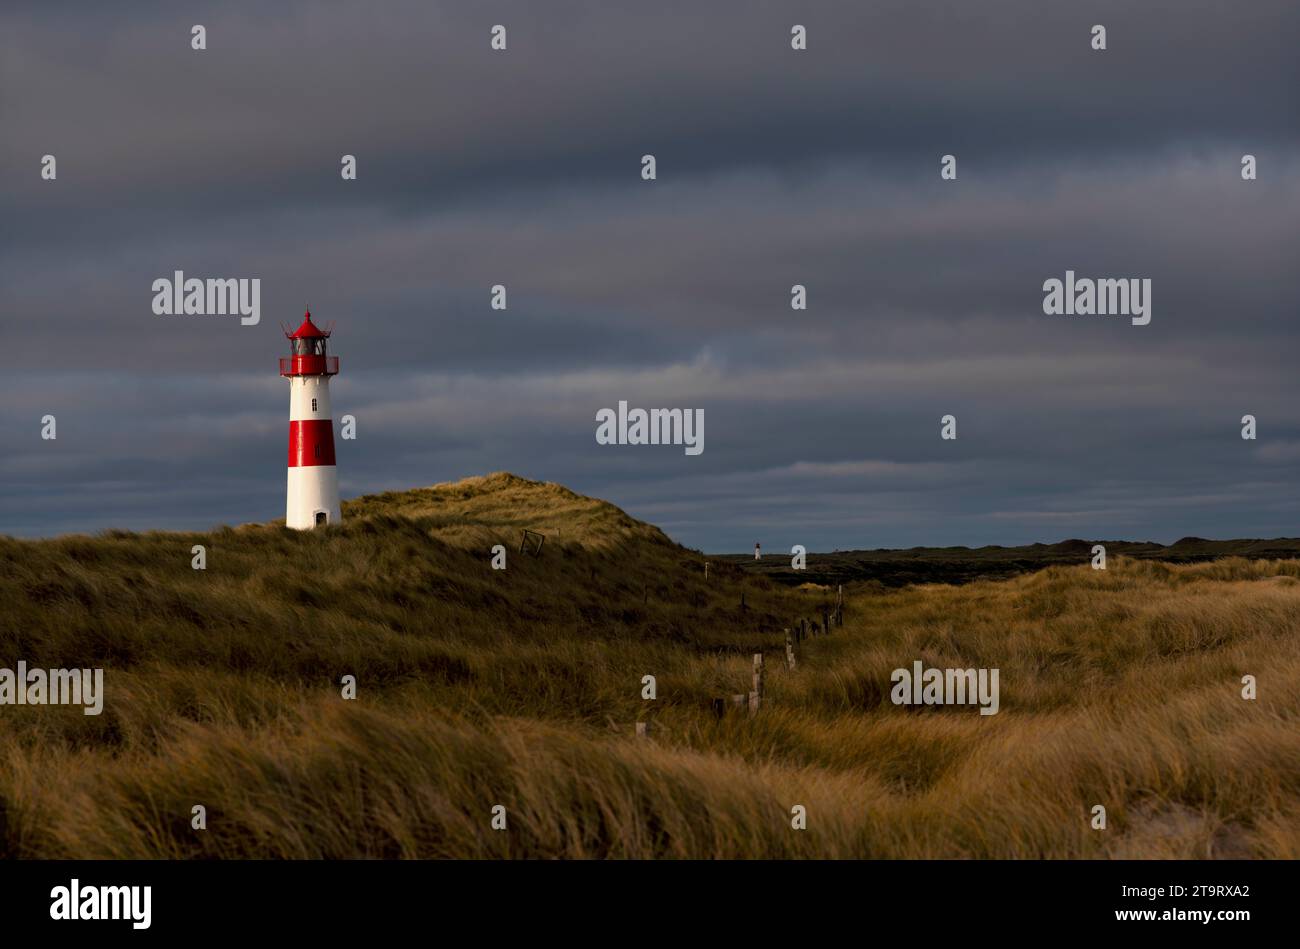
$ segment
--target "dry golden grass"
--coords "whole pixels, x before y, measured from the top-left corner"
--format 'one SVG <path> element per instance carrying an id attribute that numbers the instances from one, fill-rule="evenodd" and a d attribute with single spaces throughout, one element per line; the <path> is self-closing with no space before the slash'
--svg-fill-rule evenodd
<path id="1" fill-rule="evenodd" d="M 1112 558 L 1109 571 L 1056 567 L 1005 582 L 848 591 L 846 626 L 802 645 L 797 672 L 781 668 L 782 627 L 826 602 L 825 590 L 782 588 L 716 564 L 706 585 L 701 558 L 613 507 L 554 486 L 499 475 L 348 503 L 343 527 L 314 535 L 255 525 L 203 534 L 113 534 L 33 542 L 0 539 L 0 665 L 104 666 L 108 701 L 98 718 L 74 708 L 0 707 L 0 854 L 22 857 L 1290 857 L 1300 852 L 1300 562 L 1231 559 L 1189 567 Z M 905 709 L 889 703 L 890 671 L 918 659 L 928 666 L 1000 668 L 1001 713 L 982 717 L 974 707 Z M 709 699 L 747 690 L 751 652 L 769 653 L 766 703 L 759 715 L 712 716 Z M 517 555 L 520 527 L 549 535 L 540 558 Z M 493 543 L 510 549 L 508 571 L 488 568 Z M 191 544 L 208 546 L 208 570 L 190 569 Z M 1091 805 L 1108 807 L 1108 830 L 1089 829 Z M 507 807 L 509 831 L 490 830 L 492 805 Z M 341 700 L 339 678 L 357 676 L 358 701 Z M 658 677 L 658 701 L 640 699 L 642 675 Z M 1258 676 L 1259 699 L 1242 700 L 1240 677 Z M 192 805 L 208 808 L 208 831 L 190 829 Z M 808 830 L 790 829 L 792 805 L 807 807 Z M 633 738 L 636 720 L 652 722 L 652 739 Z"/>

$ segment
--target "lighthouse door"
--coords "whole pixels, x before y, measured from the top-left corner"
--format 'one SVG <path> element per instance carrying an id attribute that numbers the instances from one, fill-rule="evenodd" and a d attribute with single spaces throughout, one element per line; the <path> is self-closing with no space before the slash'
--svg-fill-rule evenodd
<path id="1" fill-rule="evenodd" d="M 321 511 L 317 511 L 314 515 L 315 526 L 322 526 L 327 524 L 328 518 L 327 512 Z"/>

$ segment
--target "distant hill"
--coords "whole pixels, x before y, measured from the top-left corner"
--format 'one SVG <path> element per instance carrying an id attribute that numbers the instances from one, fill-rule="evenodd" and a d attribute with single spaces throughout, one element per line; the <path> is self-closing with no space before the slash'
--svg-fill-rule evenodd
<path id="1" fill-rule="evenodd" d="M 475 640 L 534 641 L 564 631 L 634 632 L 640 638 L 678 637 L 689 624 L 706 629 L 742 618 L 760 628 L 775 628 L 791 592 L 717 562 L 706 585 L 703 555 L 674 543 L 656 526 L 634 519 L 616 506 L 556 485 L 501 472 L 423 488 L 364 496 L 343 502 L 344 523 L 316 533 L 286 530 L 282 520 L 198 532 L 114 531 L 41 540 L 0 539 L 0 642 L 6 633 L 21 636 L 33 653 L 36 644 L 94 662 L 167 650 L 172 658 L 208 662 L 256 629 L 249 646 L 259 653 L 277 639 L 300 643 L 310 633 L 313 667 L 325 652 L 352 653 L 356 642 L 429 630 L 473 630 Z M 269 649 L 262 660 L 290 672 L 301 649 Z M 191 569 L 192 546 L 206 547 L 206 570 Z M 507 549 L 507 570 L 491 569 L 494 546 Z M 524 530 L 539 533 L 525 553 L 520 550 Z"/>
<path id="2" fill-rule="evenodd" d="M 794 571 L 789 554 L 768 554 L 756 562 L 751 554 L 718 555 L 714 559 L 733 563 L 748 572 L 792 585 L 806 583 L 835 584 L 874 580 L 889 588 L 916 583 L 963 583 L 978 579 L 1003 579 L 1051 566 L 1089 564 L 1093 545 L 1102 543 L 1109 558 L 1120 555 L 1138 559 L 1185 563 L 1205 562 L 1227 557 L 1274 560 L 1300 558 L 1300 538 L 1213 540 L 1185 536 L 1169 546 L 1151 542 L 1069 539 L 1053 544 L 1038 543 L 1019 547 L 986 546 L 977 548 L 961 547 L 855 550 L 808 554 L 806 571 Z"/>

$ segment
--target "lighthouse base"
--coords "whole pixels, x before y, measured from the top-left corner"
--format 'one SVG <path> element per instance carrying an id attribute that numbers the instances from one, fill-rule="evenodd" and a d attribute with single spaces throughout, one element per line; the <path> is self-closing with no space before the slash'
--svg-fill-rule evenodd
<path id="1" fill-rule="evenodd" d="M 337 471 L 334 466 L 304 466 L 287 468 L 287 489 L 286 526 L 293 529 L 306 530 L 321 526 L 341 524 L 341 516 Z"/>

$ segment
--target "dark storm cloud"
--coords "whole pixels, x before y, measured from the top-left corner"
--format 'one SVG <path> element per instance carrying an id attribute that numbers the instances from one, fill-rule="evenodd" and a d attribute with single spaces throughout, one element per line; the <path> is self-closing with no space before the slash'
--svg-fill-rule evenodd
<path id="1" fill-rule="evenodd" d="M 607 497 L 705 549 L 742 549 L 762 535 L 768 548 L 1047 541 L 1064 536 L 1295 535 L 1300 429 L 1294 378 L 1300 206 L 1294 4 L 911 3 L 450 5 L 11 5 L 3 15 L 0 279 L 0 532 L 35 534 L 109 526 L 176 527 L 272 518 L 282 512 L 285 398 L 272 361 L 283 348 L 278 322 L 297 323 L 304 303 L 337 327 L 336 415 L 356 414 L 361 437 L 338 446 L 344 496 L 507 468 Z M 595 445 L 594 413 L 618 402 L 705 408 L 705 453 Z M 152 315 L 150 282 L 178 268 L 193 276 L 261 277 L 263 322 Z M 1152 277 L 1154 320 L 1043 316 L 1041 282 L 1070 268 L 1082 275 Z M 509 52 L 487 49 L 491 24 L 508 25 Z M 639 157 L 657 154 L 660 181 L 639 181 Z M 958 155 L 959 180 L 939 181 L 939 155 Z M 810 310 L 789 310 L 790 284 L 808 285 Z M 487 308 L 489 286 L 508 285 L 510 310 Z M 1242 153 L 1259 156 L 1260 181 L 1240 181 Z M 959 440 L 939 441 L 939 416 L 958 415 Z M 789 27 L 808 25 L 809 51 L 789 50 Z M 207 25 L 209 50 L 189 50 L 189 25 Z M 340 155 L 358 155 L 359 180 L 339 180 Z M 1241 415 L 1260 417 L 1259 441 L 1238 438 Z M 1092 23 L 1108 26 L 1108 50 L 1087 48 Z M 58 441 L 39 440 L 39 417 L 58 416 Z M 44 153 L 58 156 L 58 182 L 38 178 Z"/>

